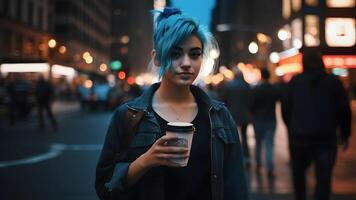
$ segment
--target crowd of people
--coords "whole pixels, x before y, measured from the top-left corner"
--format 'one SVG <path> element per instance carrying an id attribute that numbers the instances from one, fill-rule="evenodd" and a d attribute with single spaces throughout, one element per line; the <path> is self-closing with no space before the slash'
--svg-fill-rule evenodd
<path id="1" fill-rule="evenodd" d="M 37 119 L 38 129 L 44 132 L 47 121 L 51 126 L 53 131 L 58 131 L 58 123 L 56 119 L 55 114 L 52 110 L 52 104 L 56 101 L 68 104 L 80 102 L 81 106 L 81 110 L 86 112 L 104 110 L 106 111 L 114 109 L 117 105 L 132 98 L 136 97 L 141 94 L 142 89 L 136 85 L 121 84 L 119 81 L 115 86 L 110 86 L 108 82 L 102 78 L 97 78 L 91 87 L 87 87 L 81 82 L 71 89 L 69 82 L 64 78 L 53 80 L 41 73 L 10 73 L 4 77 L 0 77 L 0 116 L 3 121 L 11 125 L 15 125 L 20 121 L 25 121 L 33 116 Z"/>
<path id="2" fill-rule="evenodd" d="M 221 89 L 220 99 L 226 103 L 238 127 L 242 143 L 246 167 L 250 167 L 251 162 L 246 130 L 247 124 L 252 124 L 254 132 L 255 144 L 255 170 L 259 174 L 262 166 L 261 157 L 262 147 L 265 146 L 265 167 L 269 178 L 274 178 L 274 138 L 276 126 L 276 103 L 280 102 L 282 106 L 282 117 L 287 129 L 291 165 L 295 199 L 302 200 L 307 199 L 306 184 L 307 169 L 313 164 L 315 165 L 315 175 L 316 183 L 314 195 L 316 200 L 330 199 L 332 174 L 336 159 L 338 145 L 341 144 L 343 150 L 347 150 L 351 131 L 351 111 L 348 96 L 341 82 L 336 76 L 326 73 L 320 52 L 316 50 L 303 50 L 303 73 L 294 76 L 287 84 L 272 84 L 269 80 L 270 74 L 267 68 L 261 69 L 261 80 L 255 85 L 251 86 L 245 81 L 241 72 L 237 71 L 234 80 L 224 85 Z"/>
<path id="3" fill-rule="evenodd" d="M 38 123 L 38 127 L 40 131 L 44 131 L 46 120 L 48 118 L 54 131 L 58 131 L 58 126 L 57 121 L 52 111 L 52 107 L 51 105 L 54 99 L 55 91 L 52 84 L 42 75 L 38 75 L 35 80 L 28 79 L 25 74 L 21 73 L 9 73 L 7 78 L 2 80 L 1 91 L 1 99 L 0 104 L 2 108 L 6 108 L 2 114 L 4 113 L 7 117 L 10 125 L 14 125 L 20 120 L 26 120 L 30 117 L 33 110 L 35 110 L 37 115 Z"/>

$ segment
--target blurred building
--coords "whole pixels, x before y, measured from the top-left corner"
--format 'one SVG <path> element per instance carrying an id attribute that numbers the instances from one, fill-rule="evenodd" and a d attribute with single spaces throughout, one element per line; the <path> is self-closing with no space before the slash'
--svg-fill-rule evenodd
<path id="1" fill-rule="evenodd" d="M 119 61 L 122 67 L 118 70 L 123 70 L 133 75 L 139 74 L 141 72 L 145 71 L 150 60 L 150 52 L 152 48 L 152 39 L 153 25 L 152 21 L 153 19 L 150 13 L 154 6 L 154 1 L 126 1 L 112 0 L 112 28 L 113 42 L 111 50 L 111 59 L 114 61 Z"/>
<path id="2" fill-rule="evenodd" d="M 315 48 L 320 50 L 323 54 L 324 63 L 329 72 L 339 76 L 344 83 L 345 87 L 351 90 L 356 90 L 356 48 L 355 47 L 356 42 L 355 19 L 356 15 L 355 8 L 355 0 L 345 0 L 341 1 L 337 0 L 283 0 L 283 18 L 286 20 L 278 34 L 283 42 L 283 47 L 284 51 L 280 53 L 281 59 L 276 72 L 281 76 L 290 73 L 297 73 L 302 71 L 302 62 L 301 64 L 302 54 L 298 49 L 302 49 Z"/>
<path id="3" fill-rule="evenodd" d="M 53 1 L 45 0 L 41 1 L 25 0 L 19 0 L 15 1 L 9 0 L 0 0 L 0 63 L 9 62 L 38 62 L 47 60 L 49 52 L 49 48 L 47 44 L 53 32 L 53 16 L 54 10 Z"/>
<path id="4" fill-rule="evenodd" d="M 221 64 L 230 68 L 240 62 L 253 64 L 256 67 L 263 67 L 269 63 L 269 54 L 273 51 L 281 49 L 281 44 L 278 40 L 276 34 L 281 24 L 282 24 L 281 1 L 273 1 L 273 3 L 268 0 L 216 0 L 216 6 L 213 13 L 212 30 L 218 39 L 221 50 Z"/>
<path id="5" fill-rule="evenodd" d="M 55 39 L 57 43 L 56 47 L 51 50 L 51 58 L 56 62 L 60 62 L 65 65 L 73 66 L 80 70 L 101 73 L 107 71 L 107 67 L 99 67 L 102 65 L 108 66 L 110 58 L 111 32 L 111 17 L 110 13 L 111 7 L 111 0 L 55 0 L 54 11 L 55 11 L 54 28 Z"/>
<path id="6" fill-rule="evenodd" d="M 111 17 L 110 12 L 111 4 L 111 0 L 78 0 L 74 1 L 64 0 L 18 0 L 14 1 L 8 0 L 0 0 L 0 63 L 46 63 L 45 69 L 38 66 L 34 66 L 43 69 L 43 72 L 50 70 L 52 66 L 56 65 L 65 66 L 56 71 L 65 75 L 75 70 L 97 74 L 108 72 L 105 68 L 100 66 L 109 64 L 111 39 L 110 26 Z M 6 70 L 11 70 L 11 66 L 7 66 Z M 26 69 L 25 72 L 31 72 L 31 70 Z"/>

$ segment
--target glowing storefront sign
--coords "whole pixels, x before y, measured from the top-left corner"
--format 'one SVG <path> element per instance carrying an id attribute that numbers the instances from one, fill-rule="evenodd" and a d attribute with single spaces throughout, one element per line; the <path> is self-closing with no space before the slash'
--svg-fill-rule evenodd
<path id="1" fill-rule="evenodd" d="M 356 55 L 324 55 L 323 58 L 324 64 L 326 68 L 333 68 L 337 67 L 342 68 L 356 68 Z"/>
<path id="2" fill-rule="evenodd" d="M 348 70 L 344 68 L 333 68 L 332 71 L 333 74 L 339 76 L 343 77 L 347 77 L 349 74 L 348 75 Z"/>
<path id="3" fill-rule="evenodd" d="M 293 11 L 297 12 L 298 11 L 301 9 L 302 1 L 303 0 L 292 0 L 291 4 L 292 2 L 292 7 Z"/>
<path id="4" fill-rule="evenodd" d="M 305 0 L 306 5 L 309 6 L 317 6 L 319 3 L 319 1 L 317 0 Z"/>
<path id="5" fill-rule="evenodd" d="M 355 0 L 327 0 L 326 2 L 328 7 L 335 7 L 340 8 L 344 7 L 345 8 L 349 7 L 350 8 L 355 7 Z"/>
<path id="6" fill-rule="evenodd" d="M 326 18 L 325 24 L 325 28 L 326 42 L 328 46 L 333 47 L 351 47 L 355 45 L 355 19 L 351 18 Z"/>
<path id="7" fill-rule="evenodd" d="M 303 71 L 302 60 L 302 55 L 303 54 L 299 53 L 288 57 L 284 57 L 284 58 L 280 60 L 279 65 L 276 69 L 275 72 L 277 76 L 281 76 L 285 75 L 289 73 L 300 73 Z M 356 55 L 323 55 L 322 59 L 326 68 L 341 68 L 345 69 L 350 68 L 356 68 Z M 342 76 L 346 76 L 343 70 L 342 73 L 343 71 Z M 338 70 L 339 73 L 342 70 Z M 340 73 L 339 76 L 341 76 Z"/>
<path id="8" fill-rule="evenodd" d="M 284 19 L 288 19 L 290 17 L 291 13 L 291 4 L 290 0 L 283 0 L 282 5 L 282 15 Z"/>
<path id="9" fill-rule="evenodd" d="M 297 18 L 293 20 L 291 24 L 292 38 L 292 44 L 295 48 L 299 49 L 301 48 L 303 44 L 302 43 L 302 26 L 303 28 L 302 20 L 299 18 Z"/>
<path id="10" fill-rule="evenodd" d="M 0 72 L 2 73 L 21 72 L 48 72 L 49 70 L 49 64 L 47 63 L 5 63 L 0 65 Z"/>
<path id="11" fill-rule="evenodd" d="M 319 46 L 320 42 L 320 38 L 319 33 L 320 33 L 319 28 L 319 17 L 316 15 L 306 15 L 305 18 L 305 28 L 304 41 L 306 46 Z"/>
<path id="12" fill-rule="evenodd" d="M 289 73 L 300 73 L 303 71 L 302 62 L 302 54 L 300 53 L 294 53 L 296 51 L 291 51 L 294 50 L 293 49 L 280 53 L 281 59 L 279 65 L 275 70 L 275 74 L 278 76 L 282 76 Z M 293 52 L 293 54 L 291 53 L 292 52 Z"/>
<path id="13" fill-rule="evenodd" d="M 62 75 L 70 77 L 74 77 L 76 75 L 76 71 L 73 68 L 65 66 L 59 65 L 53 65 L 51 71 L 53 75 Z"/>

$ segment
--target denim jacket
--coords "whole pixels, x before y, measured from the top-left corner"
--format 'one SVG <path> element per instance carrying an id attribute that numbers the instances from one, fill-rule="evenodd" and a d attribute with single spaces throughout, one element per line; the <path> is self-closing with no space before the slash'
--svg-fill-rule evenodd
<path id="1" fill-rule="evenodd" d="M 134 186 L 127 188 L 124 183 L 130 163 L 146 152 L 157 139 L 162 136 L 158 122 L 152 110 L 151 105 L 152 97 L 154 93 L 159 87 L 159 83 L 153 85 L 139 97 L 134 99 L 119 106 L 114 113 L 106 136 L 104 145 L 97 165 L 95 186 L 98 196 L 102 199 L 121 199 L 156 200 L 164 200 L 164 179 L 162 170 L 158 167 L 150 169 Z M 220 102 L 213 100 L 202 90 L 198 87 L 192 85 L 191 90 L 195 98 L 198 98 L 207 105 L 209 115 L 211 132 L 211 178 L 212 200 L 248 200 L 248 190 L 241 147 L 235 123 L 226 107 Z M 144 110 L 145 114 L 137 128 L 137 132 L 128 150 L 120 153 L 120 140 L 121 136 L 124 132 L 122 124 L 123 120 L 122 113 L 128 109 L 139 111 Z"/>

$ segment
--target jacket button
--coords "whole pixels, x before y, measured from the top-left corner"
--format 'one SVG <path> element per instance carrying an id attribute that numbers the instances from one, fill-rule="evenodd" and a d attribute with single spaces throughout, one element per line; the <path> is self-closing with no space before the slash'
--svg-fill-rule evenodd
<path id="1" fill-rule="evenodd" d="M 217 175 L 213 175 L 214 179 L 217 179 Z"/>
<path id="2" fill-rule="evenodd" d="M 137 116 L 134 114 L 131 116 L 134 118 Z"/>

